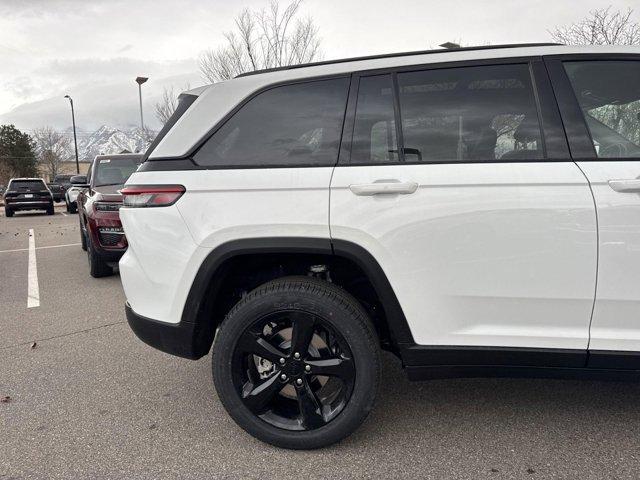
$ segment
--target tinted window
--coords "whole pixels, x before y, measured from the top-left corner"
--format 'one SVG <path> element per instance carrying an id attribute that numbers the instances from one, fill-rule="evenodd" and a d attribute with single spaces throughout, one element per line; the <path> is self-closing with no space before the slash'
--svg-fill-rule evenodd
<path id="1" fill-rule="evenodd" d="M 23 191 L 46 190 L 47 188 L 45 184 L 42 180 L 12 180 L 9 185 L 8 190 L 17 191 Z"/>
<path id="2" fill-rule="evenodd" d="M 598 157 L 609 158 L 640 157 L 640 61 L 587 61 L 585 62 L 568 62 L 564 64 L 592 137 Z"/>
<path id="3" fill-rule="evenodd" d="M 398 156 L 394 110 L 393 82 L 390 75 L 378 75 L 361 78 L 359 84 L 353 136 L 351 150 L 351 163 L 381 163 L 398 161 Z"/>
<path id="4" fill-rule="evenodd" d="M 249 101 L 206 142 L 193 158 L 197 164 L 208 166 L 249 166 L 306 165 L 323 166 L 334 165 L 337 159 L 348 89 L 349 79 L 337 79 L 304 83 L 273 88 L 262 93 Z"/>
<path id="5" fill-rule="evenodd" d="M 113 157 L 104 159 L 96 159 L 94 164 L 92 173 L 94 186 L 119 185 L 123 185 L 131 174 L 135 172 L 141 161 L 140 157 L 117 158 Z"/>
<path id="6" fill-rule="evenodd" d="M 412 72 L 398 74 L 400 107 L 406 161 L 434 161 L 451 162 L 536 159 L 543 157 L 541 137 L 534 95 L 528 65 L 500 65 L 491 66 L 465 67 Z"/>

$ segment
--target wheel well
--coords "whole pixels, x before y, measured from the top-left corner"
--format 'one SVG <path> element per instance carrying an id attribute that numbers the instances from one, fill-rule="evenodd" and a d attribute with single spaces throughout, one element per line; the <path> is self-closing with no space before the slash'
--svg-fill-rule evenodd
<path id="1" fill-rule="evenodd" d="M 389 331 L 389 323 L 382 300 L 370 278 L 356 262 L 343 256 L 332 254 L 302 253 L 254 253 L 237 255 L 224 261 L 216 270 L 207 287 L 205 297 L 198 313 L 197 323 L 204 322 L 214 324 L 202 330 L 208 332 L 212 341 L 215 330 L 228 312 L 243 296 L 260 285 L 272 280 L 286 276 L 297 275 L 311 275 L 310 267 L 314 265 L 324 265 L 327 269 L 326 279 L 339 286 L 356 298 L 369 314 L 380 339 L 382 348 L 395 351 L 395 346 Z"/>

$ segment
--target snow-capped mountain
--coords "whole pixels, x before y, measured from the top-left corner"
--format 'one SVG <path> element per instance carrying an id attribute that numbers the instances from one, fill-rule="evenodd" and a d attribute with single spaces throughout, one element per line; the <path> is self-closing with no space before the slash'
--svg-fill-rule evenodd
<path id="1" fill-rule="evenodd" d="M 152 131 L 147 129 L 143 130 L 139 127 L 134 127 L 129 129 L 117 128 L 103 125 L 93 132 L 77 131 L 78 150 L 78 154 L 80 161 L 92 161 L 96 155 L 120 153 L 124 151 L 135 153 L 139 153 L 144 152 L 155 136 L 157 132 Z M 73 148 L 73 132 L 69 130 L 70 141 L 69 144 L 69 157 L 73 158 L 75 155 Z"/>

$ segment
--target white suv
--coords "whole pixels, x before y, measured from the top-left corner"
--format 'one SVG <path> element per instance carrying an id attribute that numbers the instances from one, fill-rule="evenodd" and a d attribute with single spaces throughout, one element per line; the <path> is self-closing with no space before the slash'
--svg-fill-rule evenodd
<path id="1" fill-rule="evenodd" d="M 197 360 L 213 346 L 213 378 L 222 403 L 240 427 L 266 442 L 289 448 L 315 448 L 338 441 L 358 427 L 373 406 L 380 371 L 379 348 L 399 356 L 411 379 L 498 375 L 635 377 L 640 371 L 640 51 L 638 47 L 570 47 L 538 44 L 419 52 L 334 61 L 253 73 L 182 94 L 179 108 L 146 154 L 146 160 L 127 182 L 120 214 L 130 246 L 120 263 L 130 326 L 143 341 L 168 353 Z"/>

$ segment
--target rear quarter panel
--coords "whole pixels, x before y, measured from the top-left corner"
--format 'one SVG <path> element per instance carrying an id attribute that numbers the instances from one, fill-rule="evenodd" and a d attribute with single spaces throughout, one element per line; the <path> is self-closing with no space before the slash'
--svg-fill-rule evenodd
<path id="1" fill-rule="evenodd" d="M 228 241 L 248 238 L 283 237 L 308 237 L 329 239 L 329 189 L 332 167 L 315 168 L 279 168 L 263 169 L 136 172 L 129 178 L 127 185 L 157 185 L 182 184 L 187 190 L 174 206 L 155 208 L 121 208 L 120 215 L 130 247 L 120 262 L 123 285 L 131 306 L 136 313 L 153 319 L 175 323 L 179 322 L 189 290 L 199 268 L 206 257 L 213 249 Z"/>

